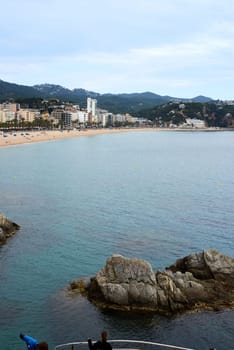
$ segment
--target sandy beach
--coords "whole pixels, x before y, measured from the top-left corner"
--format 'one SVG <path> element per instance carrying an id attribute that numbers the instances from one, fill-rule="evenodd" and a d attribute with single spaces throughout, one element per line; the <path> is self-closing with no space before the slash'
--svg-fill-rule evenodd
<path id="1" fill-rule="evenodd" d="M 30 131 L 4 132 L 0 131 L 0 147 L 24 144 L 36 142 L 51 141 L 61 139 L 78 137 L 87 136 L 92 136 L 100 134 L 107 134 L 124 132 L 143 131 L 150 131 L 154 130 L 155 131 L 161 129 L 151 128 L 134 128 L 118 129 L 113 128 L 109 129 L 91 129 L 79 130 L 63 130 L 65 131 L 51 130 Z"/>
<path id="2" fill-rule="evenodd" d="M 6 132 L 0 131 L 0 147 L 31 143 L 35 142 L 52 141 L 54 140 L 70 138 L 86 136 L 92 136 L 100 134 L 107 134 L 127 132 L 136 132 L 159 131 L 212 131 L 229 130 L 231 129 L 211 128 L 196 129 L 192 128 L 181 129 L 161 128 L 149 127 L 147 128 L 121 128 L 99 129 L 81 129 L 80 131 L 75 129 L 73 130 L 65 130 L 61 131 L 57 130 L 50 130 L 28 131 Z"/>

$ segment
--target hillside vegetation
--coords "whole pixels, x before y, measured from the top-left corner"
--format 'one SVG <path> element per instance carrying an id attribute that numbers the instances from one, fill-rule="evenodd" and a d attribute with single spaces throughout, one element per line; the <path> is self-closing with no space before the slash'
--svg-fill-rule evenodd
<path id="1" fill-rule="evenodd" d="M 140 117 L 151 120 L 154 124 L 158 125 L 169 126 L 169 124 L 179 125 L 185 122 L 187 118 L 204 120 L 208 127 L 230 127 L 234 126 L 233 118 L 234 114 L 234 105 L 227 105 L 223 103 L 206 103 L 194 102 L 192 103 L 185 103 L 181 104 L 175 103 L 170 103 L 139 111 L 135 113 L 135 116 Z"/>
<path id="2" fill-rule="evenodd" d="M 176 98 L 168 96 L 162 96 L 151 92 L 135 93 L 110 94 L 110 93 L 103 94 L 79 88 L 76 88 L 72 90 L 59 85 L 49 84 L 44 84 L 31 86 L 18 85 L 0 80 L 0 102 L 11 99 L 17 100 L 19 102 L 29 98 L 54 99 L 58 99 L 64 101 L 69 101 L 80 105 L 81 108 L 86 108 L 87 97 L 89 97 L 97 99 L 99 108 L 105 109 L 113 113 L 134 113 L 144 109 L 154 108 L 155 106 L 164 104 L 170 101 L 188 101 L 188 99 L 180 98 Z M 212 99 L 202 96 L 198 96 L 190 100 L 192 101 L 201 102 L 208 102 Z"/>

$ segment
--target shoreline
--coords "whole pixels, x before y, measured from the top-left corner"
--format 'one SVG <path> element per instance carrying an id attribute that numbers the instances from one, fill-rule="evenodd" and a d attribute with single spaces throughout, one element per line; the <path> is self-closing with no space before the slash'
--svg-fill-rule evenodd
<path id="1" fill-rule="evenodd" d="M 63 139 L 73 138 L 87 136 L 93 136 L 103 134 L 110 134 L 115 133 L 136 131 L 136 129 L 132 128 L 126 129 L 118 129 L 112 128 L 114 129 L 91 129 L 71 130 L 50 130 L 28 131 L 6 132 L 0 132 L 0 147 L 14 146 L 18 145 L 34 143 L 38 142 L 51 141 Z M 148 129 L 142 128 L 138 128 L 137 131 L 143 131 Z"/>
<path id="2" fill-rule="evenodd" d="M 21 131 L 13 132 L 15 131 L 6 132 L 0 131 L 0 148 L 9 146 L 25 144 L 63 139 L 80 137 L 85 136 L 93 136 L 103 134 L 107 134 L 129 132 L 136 132 L 159 131 L 195 131 L 233 131 L 234 129 L 212 128 L 196 129 L 192 128 L 180 129 L 164 128 L 149 127 L 145 128 L 122 128 L 100 129 L 94 129 L 68 130 L 49 130 L 27 131 Z"/>

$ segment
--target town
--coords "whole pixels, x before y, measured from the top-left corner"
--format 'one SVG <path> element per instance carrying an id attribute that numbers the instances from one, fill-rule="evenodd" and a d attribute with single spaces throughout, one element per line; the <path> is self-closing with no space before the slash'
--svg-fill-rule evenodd
<path id="1" fill-rule="evenodd" d="M 147 124 L 148 120 L 142 118 L 134 117 L 127 113 L 125 114 L 114 114 L 97 107 L 97 100 L 89 97 L 87 99 L 87 108 L 81 109 L 79 105 L 68 102 L 61 102 L 57 99 L 47 100 L 43 100 L 44 108 L 42 109 L 37 109 L 21 107 L 20 103 L 8 102 L 0 103 L 0 128 L 7 129 L 38 128 L 38 127 L 51 129 L 53 128 L 66 129 L 79 128 L 94 127 L 127 126 L 138 126 Z"/>
<path id="2" fill-rule="evenodd" d="M 191 129 L 202 129 L 214 127 L 217 128 L 234 128 L 234 107 L 232 101 L 216 101 L 212 103 L 201 103 L 174 101 L 163 104 L 150 109 L 141 110 L 132 114 L 128 113 L 114 113 L 98 107 L 98 103 L 97 99 L 88 97 L 86 101 L 86 108 L 80 108 L 80 104 L 60 100 L 56 98 L 48 99 L 40 99 L 39 103 L 35 99 L 35 106 L 38 103 L 38 108 L 32 108 L 32 102 L 30 106 L 25 101 L 21 103 L 11 100 L 0 103 L 0 130 L 43 129 L 64 129 L 69 130 L 73 129 L 125 127 L 149 127 Z"/>

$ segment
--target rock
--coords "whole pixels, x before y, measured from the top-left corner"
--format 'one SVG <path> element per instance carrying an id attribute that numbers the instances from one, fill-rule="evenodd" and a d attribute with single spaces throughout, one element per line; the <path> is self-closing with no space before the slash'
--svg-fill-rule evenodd
<path id="1" fill-rule="evenodd" d="M 4 240 L 5 240 L 5 235 L 3 230 L 0 226 L 0 242 Z"/>
<path id="2" fill-rule="evenodd" d="M 168 268 L 174 271 L 191 272 L 195 278 L 207 280 L 205 279 L 211 279 L 220 280 L 224 279 L 226 281 L 227 279 L 233 281 L 234 279 L 234 268 L 233 259 L 220 253 L 214 249 L 209 250 L 194 254 L 192 254 L 182 259 L 177 260 L 175 264 Z"/>
<path id="3" fill-rule="evenodd" d="M 204 260 L 206 264 L 210 270 L 215 280 L 227 280 L 234 281 L 234 268 L 233 259 L 227 256 L 221 255 L 218 251 L 213 249 L 213 250 L 208 251 L 204 252 Z"/>
<path id="4" fill-rule="evenodd" d="M 200 253 L 195 253 L 181 259 L 177 260 L 175 264 L 168 268 L 174 272 L 179 271 L 184 272 L 182 273 L 188 272 L 192 273 L 195 278 L 202 279 L 208 279 L 213 277 L 213 276 L 208 266 L 206 265 L 204 257 L 204 252 L 198 252 Z"/>
<path id="5" fill-rule="evenodd" d="M 214 249 L 193 254 L 178 260 L 164 271 L 158 271 L 154 272 L 150 264 L 144 260 L 136 259 L 129 259 L 119 255 L 114 255 L 106 261 L 106 265 L 85 285 L 86 294 L 91 301 L 103 307 L 133 310 L 148 310 L 166 314 L 173 314 L 179 312 L 207 309 L 211 309 L 215 310 L 225 307 L 234 307 L 234 259 L 223 255 Z M 76 285 L 73 281 L 72 289 L 76 289 Z"/>
<path id="6" fill-rule="evenodd" d="M 109 259 L 107 259 L 106 265 L 95 277 L 95 281 L 99 287 L 104 300 L 119 305 L 126 305 L 124 306 L 135 304 L 147 304 L 156 303 L 157 294 L 155 289 L 156 281 L 155 275 L 150 264 L 142 260 L 134 259 L 127 259 L 120 255 L 114 255 Z"/>
<path id="7" fill-rule="evenodd" d="M 0 214 L 0 244 L 1 244 L 5 243 L 7 239 L 16 233 L 16 231 L 20 229 L 20 226 L 15 223 L 11 221 L 6 217 L 4 215 Z"/>

